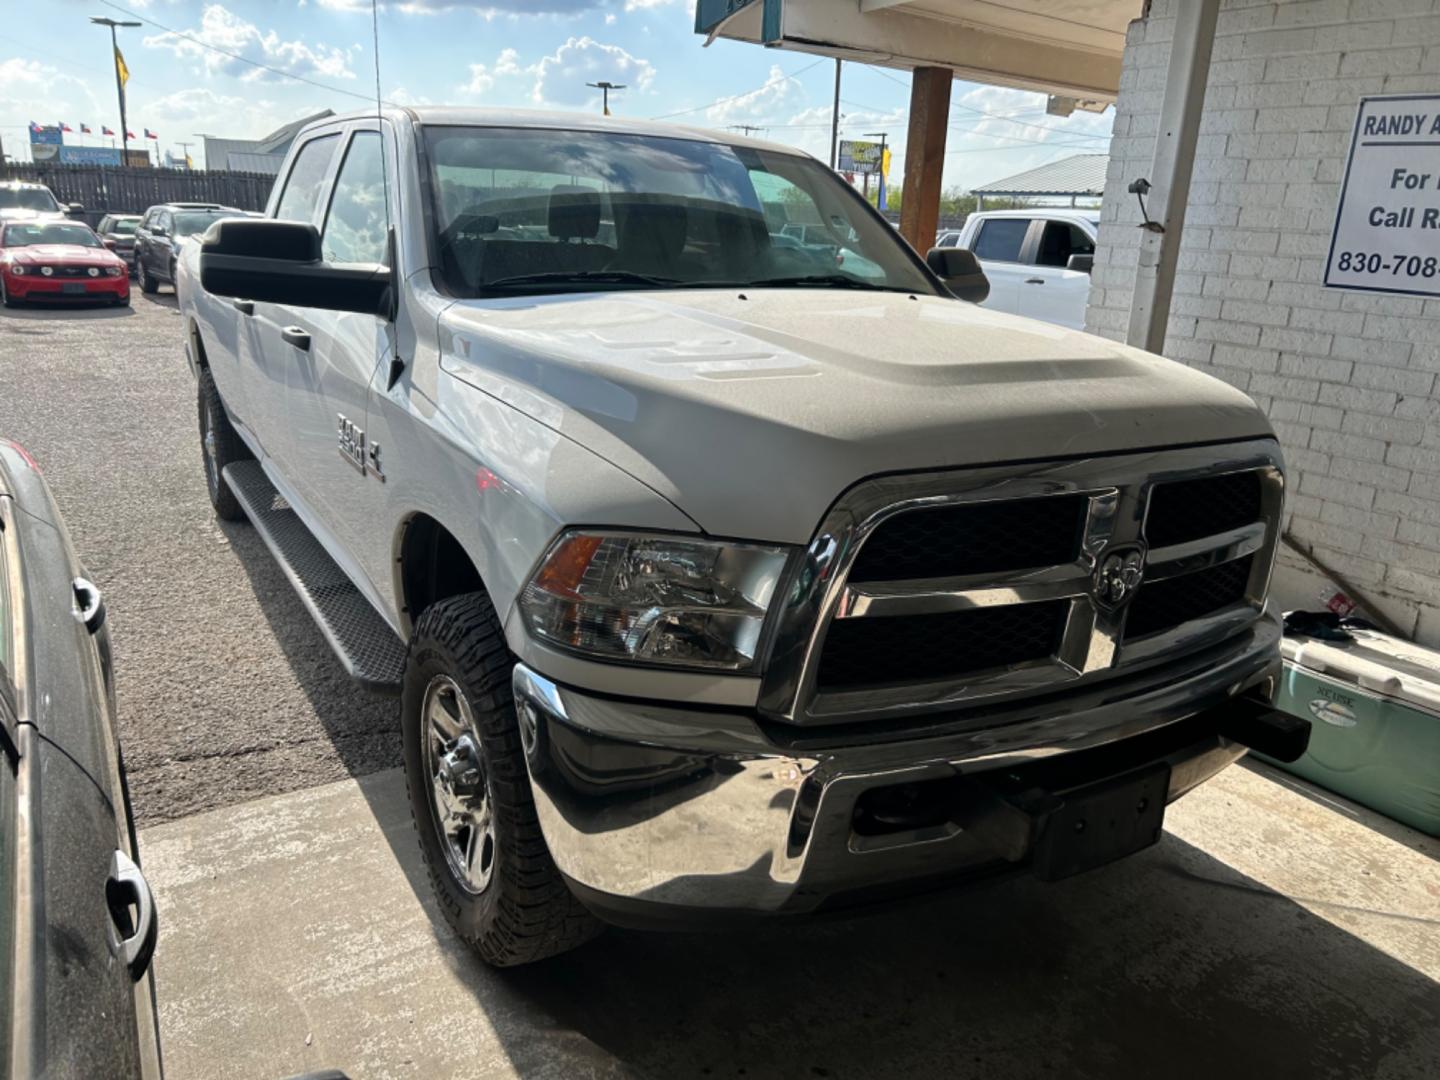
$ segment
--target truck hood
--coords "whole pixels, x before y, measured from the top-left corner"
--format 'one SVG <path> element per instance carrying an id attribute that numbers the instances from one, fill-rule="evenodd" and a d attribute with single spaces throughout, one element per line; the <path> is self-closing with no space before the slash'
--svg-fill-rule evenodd
<path id="1" fill-rule="evenodd" d="M 712 534 L 790 543 L 808 542 L 825 511 L 842 491 L 868 475 L 1105 453 L 1270 435 L 1268 423 L 1246 394 L 1169 360 L 1099 338 L 949 299 L 876 292 L 791 289 L 622 292 L 457 302 L 441 315 L 442 367 L 571 438 L 653 487 Z"/>

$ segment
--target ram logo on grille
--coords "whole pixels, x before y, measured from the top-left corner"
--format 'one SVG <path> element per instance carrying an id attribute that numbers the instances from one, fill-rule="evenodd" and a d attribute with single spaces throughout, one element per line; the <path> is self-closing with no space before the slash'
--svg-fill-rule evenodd
<path id="1" fill-rule="evenodd" d="M 1094 596 L 1097 603 L 1105 607 L 1114 608 L 1124 603 L 1135 593 L 1144 575 L 1145 563 L 1145 551 L 1138 546 L 1128 545 L 1110 549 L 1099 559 L 1094 578 Z"/>

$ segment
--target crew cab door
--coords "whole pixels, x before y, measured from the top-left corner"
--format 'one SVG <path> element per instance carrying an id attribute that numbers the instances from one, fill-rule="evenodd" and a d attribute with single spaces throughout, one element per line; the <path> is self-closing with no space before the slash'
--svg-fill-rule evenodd
<path id="1" fill-rule="evenodd" d="M 1090 273 L 1066 268 L 1071 255 L 1094 255 L 1095 240 L 1079 222 L 1062 219 L 1037 219 L 1030 264 L 1019 285 L 1019 313 L 1028 316 L 1076 330 L 1083 330 L 1090 287 Z"/>
<path id="2" fill-rule="evenodd" d="M 983 306 L 1008 313 L 1019 313 L 1021 281 L 1028 275 L 1030 269 L 1024 261 L 1032 219 L 1017 217 L 994 217 L 982 219 L 970 246 L 990 282 L 990 294 Z"/>
<path id="3" fill-rule="evenodd" d="M 269 462 L 291 488 L 296 484 L 296 458 L 286 398 L 293 370 L 304 353 L 285 339 L 285 328 L 295 324 L 299 309 L 289 306 L 236 299 L 230 302 L 236 308 L 237 336 L 245 345 L 239 352 L 240 413 Z M 273 196 L 269 217 L 319 224 L 320 209 L 334 170 L 341 141 L 339 132 L 330 132 L 308 139 L 297 148 L 282 184 L 277 184 L 278 198 Z M 228 399 L 229 392 L 222 381 L 220 391 Z"/>
<path id="4" fill-rule="evenodd" d="M 366 438 L 368 393 L 374 372 L 389 361 L 391 328 L 380 316 L 287 306 L 285 319 L 291 353 L 287 367 L 286 413 L 293 457 L 292 479 L 298 496 L 319 514 L 323 528 L 353 560 L 367 531 L 377 528 L 383 503 L 383 451 Z M 374 121 L 362 121 L 346 128 L 339 167 L 321 215 L 322 258 L 330 264 L 386 264 L 389 216 L 382 137 Z"/>

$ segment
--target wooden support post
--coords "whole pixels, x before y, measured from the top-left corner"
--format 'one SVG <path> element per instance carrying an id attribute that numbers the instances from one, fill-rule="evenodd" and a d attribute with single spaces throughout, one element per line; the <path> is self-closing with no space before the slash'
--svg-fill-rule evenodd
<path id="1" fill-rule="evenodd" d="M 900 230 L 902 236 L 922 255 L 933 246 L 937 229 L 953 72 L 949 68 L 923 67 L 914 69 L 907 138 Z"/>

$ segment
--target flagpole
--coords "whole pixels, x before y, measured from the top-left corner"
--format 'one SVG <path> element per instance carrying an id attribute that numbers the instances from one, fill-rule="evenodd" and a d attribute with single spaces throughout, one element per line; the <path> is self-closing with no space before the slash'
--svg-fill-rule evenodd
<path id="1" fill-rule="evenodd" d="M 121 165 L 128 165 L 128 130 L 126 112 L 124 84 L 120 76 L 118 41 L 116 30 L 118 26 L 137 27 L 143 25 L 138 22 L 117 21 L 113 19 L 102 17 L 91 17 L 91 23 L 109 26 L 112 37 L 112 64 L 115 69 L 115 73 L 121 122 L 122 157 Z"/>

